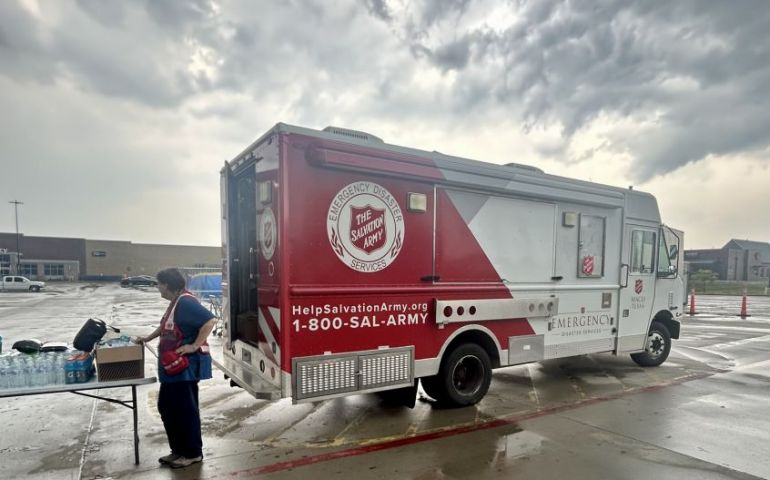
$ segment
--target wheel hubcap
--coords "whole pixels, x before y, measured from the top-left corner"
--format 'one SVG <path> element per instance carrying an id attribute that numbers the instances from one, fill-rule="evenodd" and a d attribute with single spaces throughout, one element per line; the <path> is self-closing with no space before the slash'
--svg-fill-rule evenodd
<path id="1" fill-rule="evenodd" d="M 461 395 L 474 395 L 481 387 L 483 382 L 484 372 L 484 368 L 482 363 L 479 358 L 470 355 L 464 357 L 456 364 L 452 375 L 452 379 L 454 387 Z"/>
<path id="2" fill-rule="evenodd" d="M 647 350 L 650 355 L 654 357 L 660 356 L 665 350 L 666 345 L 665 340 L 661 334 L 657 332 L 652 332 L 649 336 L 648 341 L 648 345 Z"/>

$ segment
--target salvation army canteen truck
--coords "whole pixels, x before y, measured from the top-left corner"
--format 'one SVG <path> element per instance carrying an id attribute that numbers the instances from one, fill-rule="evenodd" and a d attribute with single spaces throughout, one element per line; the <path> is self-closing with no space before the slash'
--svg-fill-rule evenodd
<path id="1" fill-rule="evenodd" d="M 679 338 L 684 290 L 682 271 L 683 234 L 662 224 L 656 199 L 647 193 L 546 174 L 539 169 L 519 164 L 498 165 L 388 144 L 368 133 L 332 127 L 322 131 L 278 124 L 224 166 L 221 173 L 222 200 L 224 357 L 219 366 L 232 381 L 260 399 L 292 398 L 295 403 L 368 392 L 395 390 L 415 396 L 418 380 L 427 394 L 446 405 L 461 406 L 477 403 L 488 391 L 493 369 L 549 359 L 604 352 L 629 356 L 641 366 L 657 366 L 667 359 L 673 339 Z"/>

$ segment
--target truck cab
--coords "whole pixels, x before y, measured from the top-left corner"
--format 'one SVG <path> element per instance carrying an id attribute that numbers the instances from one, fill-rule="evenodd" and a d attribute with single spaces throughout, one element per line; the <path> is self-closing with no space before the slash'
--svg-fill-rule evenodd
<path id="1" fill-rule="evenodd" d="M 27 291 L 38 292 L 46 286 L 44 282 L 30 280 L 22 276 L 4 276 L 0 278 L 0 290 L 7 291 Z"/>

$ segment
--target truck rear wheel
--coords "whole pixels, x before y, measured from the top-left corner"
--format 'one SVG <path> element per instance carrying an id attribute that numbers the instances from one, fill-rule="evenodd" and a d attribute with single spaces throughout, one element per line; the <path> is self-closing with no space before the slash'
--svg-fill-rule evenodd
<path id="1" fill-rule="evenodd" d="M 670 352 L 671 346 L 671 337 L 667 328 L 659 322 L 653 321 L 650 328 L 644 352 L 636 353 L 631 355 L 632 360 L 639 365 L 649 367 L 658 366 L 666 360 Z"/>
<path id="2" fill-rule="evenodd" d="M 437 375 L 422 379 L 423 389 L 441 405 L 451 407 L 459 407 L 473 405 L 482 399 L 487 392 L 491 381 L 491 361 L 486 351 L 478 345 L 473 343 L 467 343 L 458 346 L 446 356 Z"/>

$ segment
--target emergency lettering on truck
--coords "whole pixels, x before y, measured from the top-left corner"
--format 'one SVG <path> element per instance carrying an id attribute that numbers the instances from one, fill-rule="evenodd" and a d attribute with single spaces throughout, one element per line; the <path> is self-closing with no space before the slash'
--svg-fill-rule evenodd
<path id="1" fill-rule="evenodd" d="M 658 366 L 668 358 L 672 339 L 679 338 L 684 291 L 682 268 L 683 233 L 662 224 L 656 200 L 651 194 L 550 175 L 534 167 L 516 164 L 498 165 L 387 144 L 369 133 L 332 127 L 321 131 L 278 124 L 223 167 L 221 174 L 222 204 L 224 356 L 219 366 L 227 377 L 259 399 L 292 398 L 295 403 L 369 392 L 396 391 L 413 405 L 418 383 L 438 402 L 453 406 L 474 405 L 486 395 L 494 368 L 593 353 L 629 354 L 641 366 Z"/>

